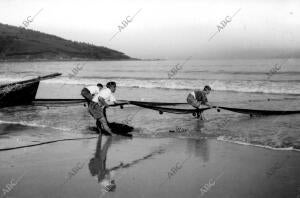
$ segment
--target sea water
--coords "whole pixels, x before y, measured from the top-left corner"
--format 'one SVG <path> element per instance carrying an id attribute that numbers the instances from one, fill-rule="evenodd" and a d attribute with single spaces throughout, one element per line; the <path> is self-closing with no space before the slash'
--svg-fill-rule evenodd
<path id="1" fill-rule="evenodd" d="M 90 61 L 68 62 L 34 62 L 0 63 L 0 83 L 29 79 L 39 75 L 45 75 L 56 72 L 63 73 L 62 77 L 40 82 L 37 98 L 81 98 L 80 91 L 84 86 L 99 83 L 105 84 L 109 81 L 116 81 L 118 86 L 116 94 L 117 98 L 121 99 L 162 102 L 186 102 L 186 96 L 192 89 L 202 89 L 204 85 L 210 85 L 214 91 L 208 96 L 209 101 L 215 105 L 244 108 L 275 110 L 300 110 L 300 74 L 299 59 L 262 59 L 240 60 L 169 60 L 147 61 Z M 180 138 L 215 138 L 221 141 L 228 141 L 248 145 L 262 146 L 275 149 L 295 149 L 300 148 L 300 118 L 299 114 L 283 116 L 267 116 L 250 118 L 249 115 L 223 111 L 210 110 L 205 112 L 206 122 L 195 119 L 192 115 L 160 114 L 155 111 L 132 106 L 128 106 L 123 109 L 117 108 L 111 108 L 108 112 L 109 120 L 127 123 L 135 127 L 134 135 L 152 138 L 160 138 L 174 136 Z M 34 139 L 38 142 L 50 137 L 53 131 L 63 137 L 89 135 L 95 134 L 90 128 L 95 125 L 92 117 L 87 113 L 86 108 L 82 105 L 77 105 L 42 107 L 27 106 L 23 107 L 11 107 L 0 110 L 0 141 L 6 141 L 5 145 L 11 144 L 10 140 L 16 140 L 20 134 L 27 134 L 25 143 Z M 190 108 L 188 105 L 176 108 Z"/>

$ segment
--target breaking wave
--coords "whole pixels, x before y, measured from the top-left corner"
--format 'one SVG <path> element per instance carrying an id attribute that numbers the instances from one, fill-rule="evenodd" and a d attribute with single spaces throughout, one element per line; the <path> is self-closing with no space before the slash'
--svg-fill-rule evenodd
<path id="1" fill-rule="evenodd" d="M 205 85 L 210 85 L 214 90 L 219 91 L 230 91 L 239 92 L 258 93 L 279 94 L 283 94 L 300 95 L 300 80 L 281 80 L 277 81 L 259 80 L 254 80 L 216 79 L 188 79 L 180 78 L 182 79 L 147 78 L 108 77 L 79 77 L 69 78 L 65 76 L 57 78 L 44 81 L 42 83 L 60 84 L 79 85 L 85 86 L 83 85 L 95 84 L 100 82 L 104 84 L 112 80 L 117 82 L 119 87 L 140 88 L 147 88 L 170 89 L 175 89 L 184 90 L 197 89 L 201 88 Z M 29 79 L 31 77 L 25 77 L 27 78 L 0 75 L 0 84 L 10 82 Z"/>
<path id="2" fill-rule="evenodd" d="M 242 92 L 259 93 L 282 94 L 300 95 L 300 81 L 295 81 L 292 83 L 289 81 L 267 81 L 251 80 L 212 80 L 214 79 L 206 80 L 200 80 L 182 79 L 178 80 L 168 79 L 151 79 L 111 78 L 107 79 L 101 78 L 75 78 L 71 79 L 67 78 L 61 78 L 47 81 L 44 82 L 47 83 L 68 84 L 81 85 L 94 84 L 100 82 L 104 84 L 112 80 L 117 82 L 119 87 L 140 88 L 150 88 L 171 89 L 188 90 L 193 89 L 197 89 L 201 88 L 205 85 L 210 85 L 214 90 L 219 91 L 227 91 Z"/>

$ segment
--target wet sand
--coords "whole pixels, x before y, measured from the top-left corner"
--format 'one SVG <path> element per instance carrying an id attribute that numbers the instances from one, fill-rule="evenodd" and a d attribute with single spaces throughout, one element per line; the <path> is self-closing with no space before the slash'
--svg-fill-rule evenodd
<path id="1" fill-rule="evenodd" d="M 264 197 L 299 197 L 300 175 L 300 153 L 295 151 L 277 151 L 229 143 L 211 139 L 177 138 L 136 138 L 130 139 L 117 136 L 110 139 L 106 137 L 84 140 L 61 142 L 36 147 L 26 148 L 26 152 L 22 149 L 0 152 L 0 175 L 1 197 L 20 197 L 24 198 L 57 197 L 129 197 L 185 197 L 189 198 L 200 197 Z M 115 180 L 116 188 L 112 191 L 106 192 L 104 188 L 108 180 Z"/>

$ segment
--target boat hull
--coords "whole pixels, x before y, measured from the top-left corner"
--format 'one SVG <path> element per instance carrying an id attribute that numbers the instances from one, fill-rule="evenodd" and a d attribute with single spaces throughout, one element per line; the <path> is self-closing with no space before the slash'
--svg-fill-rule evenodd
<path id="1" fill-rule="evenodd" d="M 22 84 L 18 84 L 8 85 L 0 88 L 0 108 L 12 106 L 25 105 L 31 104 L 33 100 L 34 100 L 38 89 L 39 83 L 39 81 L 35 82 L 33 82 Z"/>
<path id="2" fill-rule="evenodd" d="M 61 73 L 56 73 L 48 75 L 39 77 L 32 79 L 16 82 L 11 83 L 3 85 L 0 85 L 0 108 L 12 106 L 27 105 L 32 104 L 35 98 L 38 88 L 40 81 L 49 79 L 54 78 L 61 75 Z"/>

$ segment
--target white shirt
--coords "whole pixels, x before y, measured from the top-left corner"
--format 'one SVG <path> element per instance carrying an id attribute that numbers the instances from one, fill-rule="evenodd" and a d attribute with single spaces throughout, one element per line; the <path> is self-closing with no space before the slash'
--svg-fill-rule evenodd
<path id="1" fill-rule="evenodd" d="M 194 98 L 196 98 L 195 93 L 195 91 L 194 91 L 190 93 L 193 97 L 194 95 Z"/>
<path id="2" fill-rule="evenodd" d="M 109 88 L 105 88 L 101 89 L 99 93 L 93 97 L 92 101 L 98 103 L 99 101 L 99 97 L 103 98 L 104 99 L 106 103 L 111 104 L 113 104 L 116 100 L 114 96 Z"/>
<path id="3" fill-rule="evenodd" d="M 85 87 L 90 91 L 91 95 L 93 95 L 93 96 L 99 93 L 100 91 L 99 87 L 97 86 L 87 86 L 89 87 Z"/>

